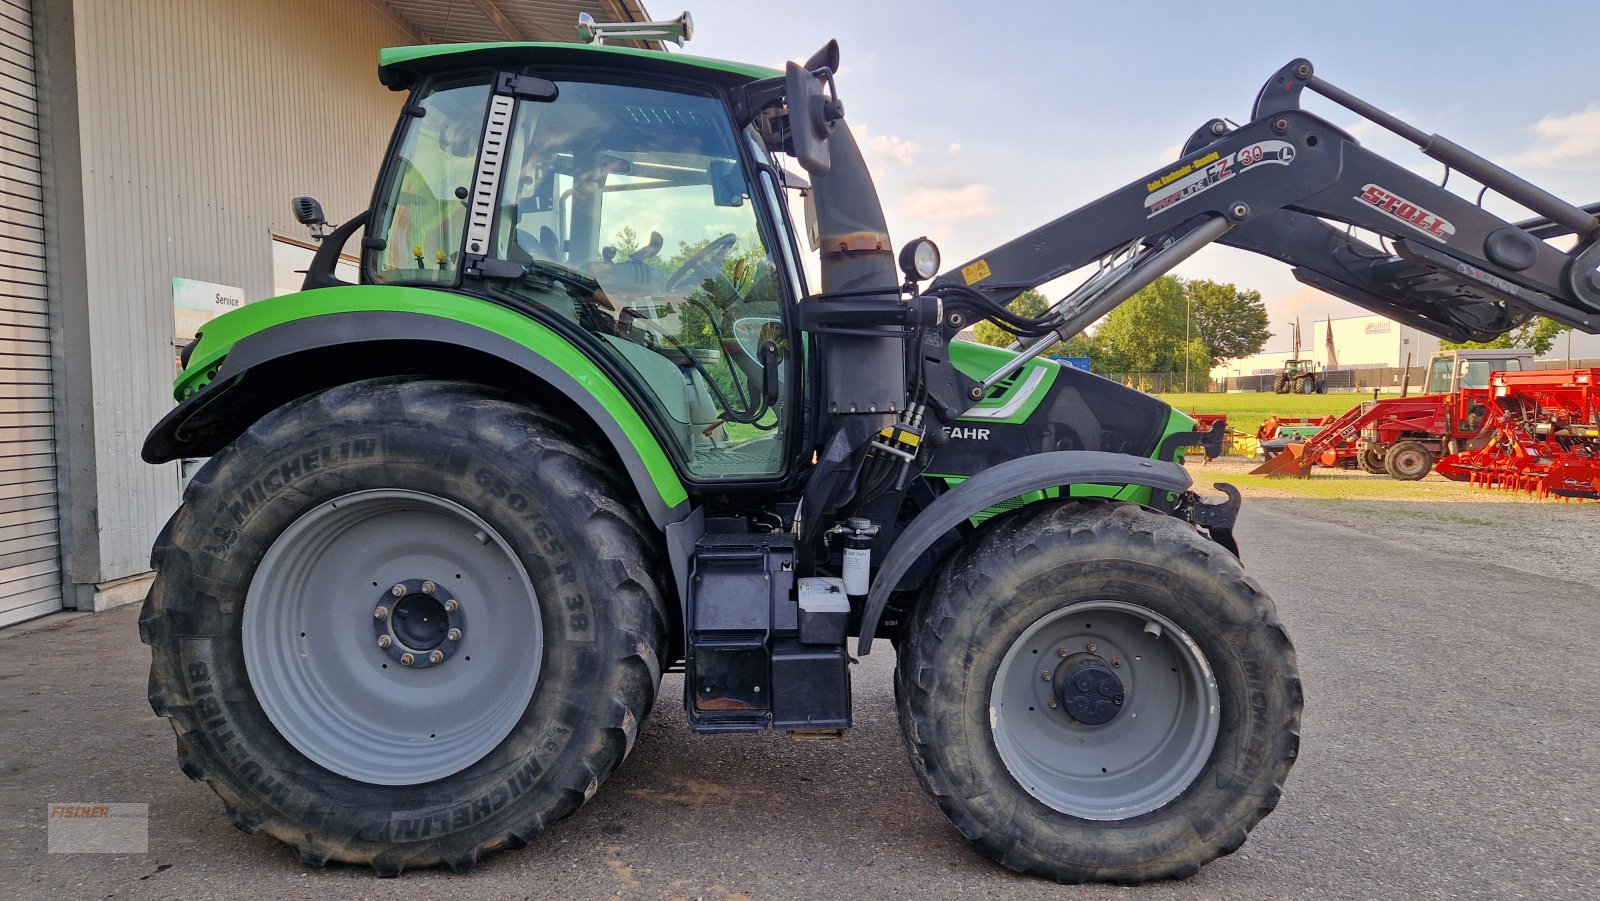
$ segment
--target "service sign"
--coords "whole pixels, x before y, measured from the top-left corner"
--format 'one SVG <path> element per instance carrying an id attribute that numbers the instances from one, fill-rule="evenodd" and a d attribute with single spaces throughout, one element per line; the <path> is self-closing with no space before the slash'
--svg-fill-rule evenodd
<path id="1" fill-rule="evenodd" d="M 244 306 L 244 293 L 241 288 L 196 280 L 174 277 L 172 283 L 174 314 L 174 340 L 181 344 L 193 340 L 200 329 L 214 317 Z"/>

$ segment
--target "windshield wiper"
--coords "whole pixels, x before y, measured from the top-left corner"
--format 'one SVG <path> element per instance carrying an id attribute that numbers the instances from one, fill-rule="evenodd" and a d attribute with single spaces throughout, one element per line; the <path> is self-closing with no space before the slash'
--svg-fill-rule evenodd
<path id="1" fill-rule="evenodd" d="M 463 273 L 466 277 L 490 281 L 506 281 L 525 282 L 531 275 L 557 282 L 577 292 L 584 297 L 592 297 L 601 290 L 599 282 L 589 275 L 578 270 L 555 262 L 540 260 L 521 262 L 495 258 L 483 258 L 469 262 Z"/>

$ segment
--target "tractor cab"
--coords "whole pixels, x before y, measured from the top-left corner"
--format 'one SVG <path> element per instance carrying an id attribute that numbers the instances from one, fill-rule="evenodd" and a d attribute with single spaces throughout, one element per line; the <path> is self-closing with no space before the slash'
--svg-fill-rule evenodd
<path id="1" fill-rule="evenodd" d="M 612 48 L 590 48 L 611 57 L 603 70 L 583 66 L 568 46 L 551 46 L 540 63 L 537 49 L 524 49 L 515 66 L 472 51 L 393 62 L 384 76 L 412 90 L 376 190 L 363 253 L 362 278 L 371 284 L 452 290 L 509 306 L 552 326 L 645 401 L 648 422 L 690 475 L 702 479 L 760 479 L 781 474 L 791 454 L 793 409 L 785 389 L 800 383 L 785 313 L 806 291 L 780 176 L 754 125 L 736 126 L 717 78 L 696 80 L 689 64 L 667 65 L 660 54 L 636 55 Z"/>
<path id="2" fill-rule="evenodd" d="M 1486 390 L 1489 386 L 1491 373 L 1524 371 L 1534 369 L 1533 352 L 1525 349 L 1486 349 L 1482 350 L 1447 350 L 1434 353 L 1430 359 L 1424 394 L 1455 394 L 1462 390 Z"/>

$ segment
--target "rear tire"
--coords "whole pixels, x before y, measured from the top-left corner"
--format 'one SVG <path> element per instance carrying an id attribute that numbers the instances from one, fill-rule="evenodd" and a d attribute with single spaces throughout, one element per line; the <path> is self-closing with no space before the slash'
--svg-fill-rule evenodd
<path id="1" fill-rule="evenodd" d="M 1205 863 L 1240 846 L 1251 828 L 1276 806 L 1286 774 L 1297 756 L 1301 693 L 1292 647 L 1269 599 L 1229 554 L 1177 520 L 1129 505 L 1041 502 L 991 523 L 948 562 L 911 614 L 900 644 L 896 683 L 902 731 L 915 771 L 952 824 L 986 853 L 1013 870 L 1066 882 L 1107 881 L 1125 884 L 1191 876 Z M 1084 674 L 1114 685 L 1120 703 L 1104 704 L 1112 690 L 1072 688 Z"/>
<path id="2" fill-rule="evenodd" d="M 1281 373 L 1274 377 L 1273 386 L 1274 393 L 1281 394 L 1289 393 L 1289 389 L 1290 379 L 1285 375 Z"/>
<path id="3" fill-rule="evenodd" d="M 1414 441 L 1403 441 L 1395 444 L 1388 451 L 1385 457 L 1385 468 L 1392 478 L 1403 481 L 1413 481 L 1422 479 L 1433 469 L 1434 455 L 1423 445 Z"/>
<path id="4" fill-rule="evenodd" d="M 468 869 L 486 850 L 521 846 L 590 798 L 630 750 L 658 690 L 666 631 L 658 540 L 615 474 L 555 419 L 471 385 L 454 382 L 379 380 L 342 386 L 279 408 L 214 457 L 196 477 L 152 553 L 157 576 L 140 618 L 141 638 L 153 648 L 149 698 L 156 713 L 171 720 L 184 773 L 213 786 L 241 830 L 265 832 L 296 847 L 307 864 L 365 863 L 387 877 L 421 865 Z"/>
<path id="5" fill-rule="evenodd" d="M 1360 452 L 1358 457 L 1361 468 L 1366 472 L 1371 474 L 1384 475 L 1388 474 L 1385 462 L 1385 454 L 1377 448 L 1369 446 Z"/>

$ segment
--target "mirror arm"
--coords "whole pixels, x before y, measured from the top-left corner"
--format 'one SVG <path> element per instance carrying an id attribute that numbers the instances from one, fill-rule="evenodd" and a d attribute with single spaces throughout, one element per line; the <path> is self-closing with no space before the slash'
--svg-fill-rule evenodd
<path id="1" fill-rule="evenodd" d="M 366 226 L 371 216 L 371 210 L 367 210 L 345 222 L 326 236 L 325 240 L 321 241 L 307 270 L 302 286 L 302 290 L 349 285 L 337 277 L 336 272 L 344 246 L 355 232 Z M 363 249 L 381 250 L 384 246 L 381 239 L 369 237 L 362 240 Z"/>

